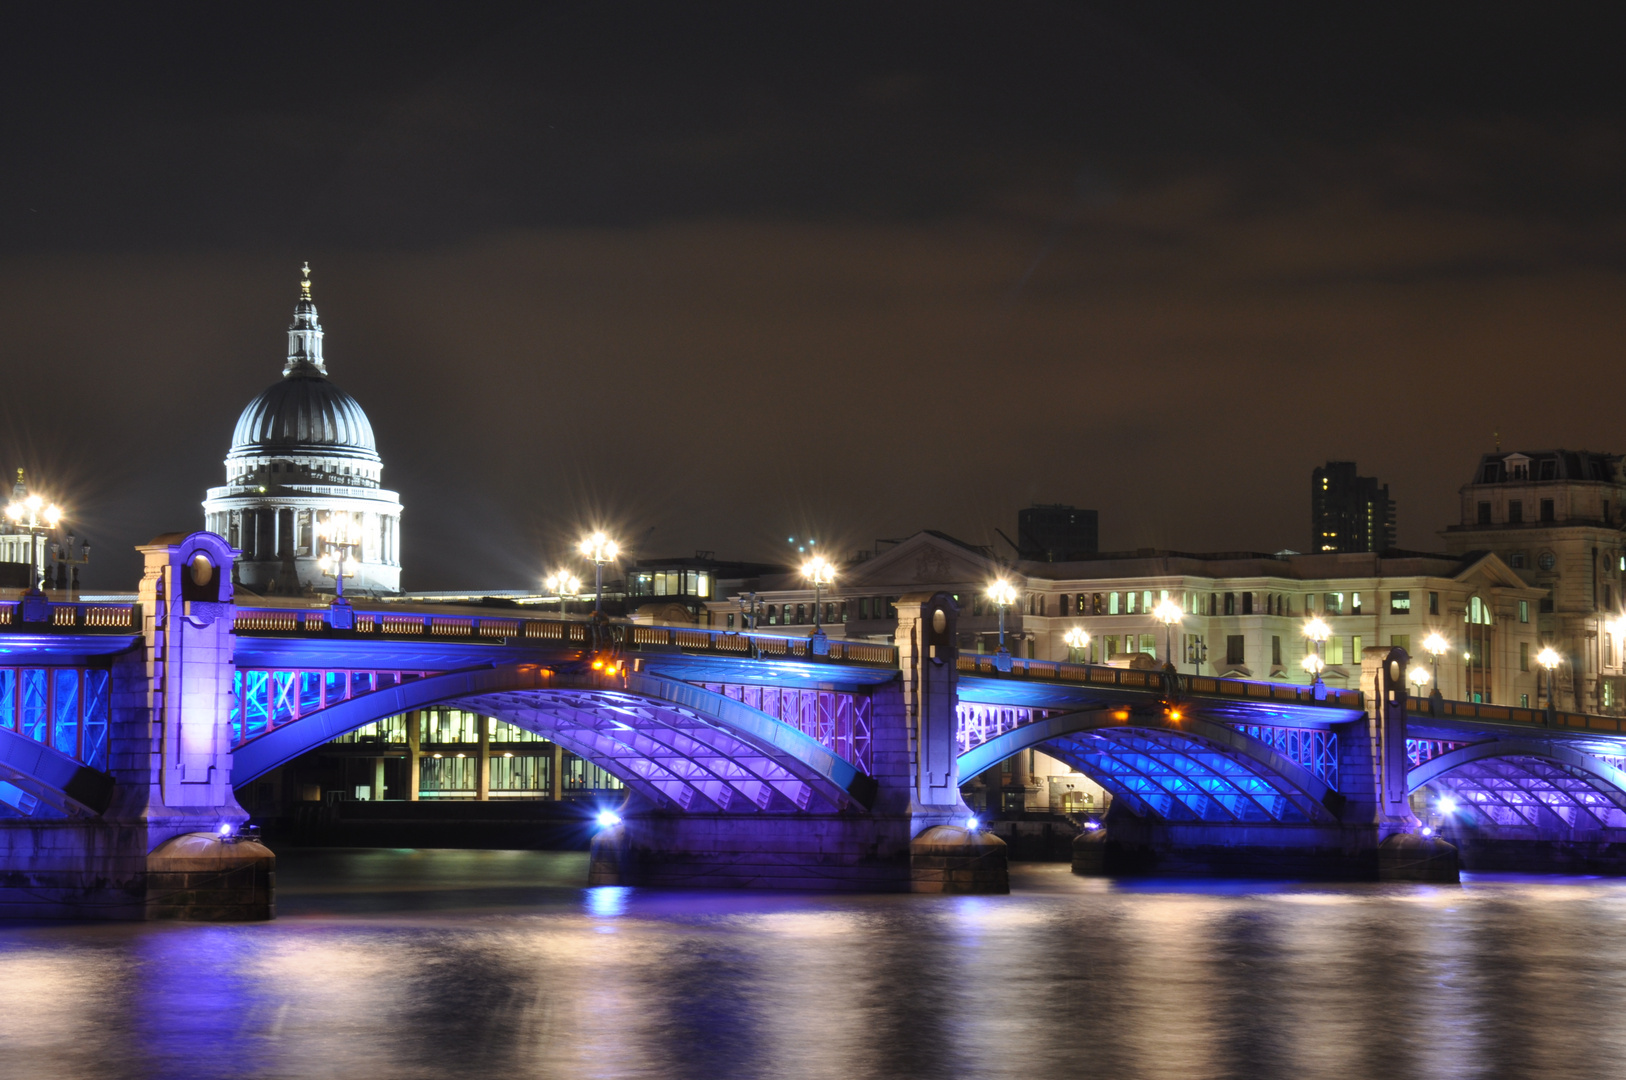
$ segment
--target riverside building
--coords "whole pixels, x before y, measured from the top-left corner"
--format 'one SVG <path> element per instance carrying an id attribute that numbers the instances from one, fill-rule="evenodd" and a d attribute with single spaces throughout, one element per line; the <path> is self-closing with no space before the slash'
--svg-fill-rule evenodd
<path id="1" fill-rule="evenodd" d="M 1560 709 L 1621 714 L 1626 680 L 1621 644 L 1622 586 L 1626 578 L 1626 482 L 1620 454 L 1547 450 L 1486 453 L 1462 489 L 1459 522 L 1441 533 L 1448 553 L 1491 552 L 1537 589 L 1535 621 L 1543 641 L 1560 653 L 1564 661 L 1555 671 Z"/>
<path id="2" fill-rule="evenodd" d="M 1538 607 L 1544 591 L 1526 582 L 1495 554 L 1449 555 L 1404 552 L 1339 554 L 1187 553 L 1155 550 L 1109 553 L 1067 563 L 999 562 L 987 548 L 966 544 L 940 532 L 924 531 L 867 560 L 849 564 L 822 593 L 821 621 L 829 635 L 890 641 L 900 594 L 946 590 L 961 602 L 961 650 L 992 653 L 998 646 L 999 611 L 985 596 L 989 583 L 1000 577 L 1014 585 L 1019 597 L 1005 612 L 1007 648 L 1017 657 L 1113 664 L 1163 662 L 1171 657 L 1181 672 L 1308 684 L 1312 678 L 1303 661 L 1316 647 L 1303 633 L 1308 619 L 1320 617 L 1331 633 L 1320 649 L 1327 684 L 1354 687 L 1359 681 L 1361 651 L 1368 646 L 1404 646 L 1434 682 L 1433 663 L 1422 644 L 1436 632 L 1451 646 L 1438 663 L 1439 687 L 1446 698 L 1528 706 L 1537 702 Z M 762 630 L 812 631 L 814 592 L 791 577 L 760 591 Z M 736 601 L 728 597 L 710 604 L 712 626 L 735 626 Z M 1152 613 L 1167 598 L 1180 607 L 1181 621 L 1169 628 Z M 1064 638 L 1074 628 L 1089 634 L 1089 645 L 1075 650 Z"/>

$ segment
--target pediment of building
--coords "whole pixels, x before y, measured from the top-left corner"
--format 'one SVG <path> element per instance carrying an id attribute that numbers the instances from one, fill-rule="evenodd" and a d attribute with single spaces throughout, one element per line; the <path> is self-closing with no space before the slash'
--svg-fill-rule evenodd
<path id="1" fill-rule="evenodd" d="M 952 541 L 922 531 L 871 559 L 850 568 L 844 576 L 843 585 L 848 588 L 883 588 L 900 592 L 932 586 L 980 585 L 999 575 L 1014 576 L 994 560 Z"/>
<path id="2" fill-rule="evenodd" d="M 1475 588 L 1510 588 L 1527 590 L 1532 588 L 1496 554 L 1488 553 L 1456 574 L 1454 579 Z"/>

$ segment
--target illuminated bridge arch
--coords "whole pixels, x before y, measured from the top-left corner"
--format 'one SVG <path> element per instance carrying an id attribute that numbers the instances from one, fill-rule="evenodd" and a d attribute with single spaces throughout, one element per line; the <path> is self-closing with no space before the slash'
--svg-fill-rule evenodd
<path id="1" fill-rule="evenodd" d="M 515 664 L 434 674 L 343 700 L 275 728 L 238 746 L 233 753 L 233 782 L 239 785 L 359 727 L 408 711 L 443 705 L 468 709 L 542 735 L 572 753 L 605 769 L 656 805 L 690 812 L 831 812 L 869 803 L 874 781 L 811 737 L 738 701 L 678 680 L 634 673 L 613 681 L 601 677 L 561 675 L 534 664 Z"/>
<path id="2" fill-rule="evenodd" d="M 1469 818 L 1473 824 L 1505 827 L 1591 831 L 1626 828 L 1626 772 L 1593 755 L 1542 740 L 1500 739 L 1474 743 L 1431 758 L 1408 771 L 1408 789 L 1414 793 L 1426 787 L 1451 795 L 1457 804 L 1456 816 Z"/>
<path id="3" fill-rule="evenodd" d="M 1110 706 L 1048 715 L 1018 726 L 971 748 L 958 758 L 962 783 L 1021 750 L 1036 747 L 1087 775 L 1141 816 L 1173 821 L 1228 823 L 1335 823 L 1342 798 L 1314 772 L 1265 741 L 1221 723 L 1187 715 L 1175 721 L 1160 709 L 1144 714 Z"/>

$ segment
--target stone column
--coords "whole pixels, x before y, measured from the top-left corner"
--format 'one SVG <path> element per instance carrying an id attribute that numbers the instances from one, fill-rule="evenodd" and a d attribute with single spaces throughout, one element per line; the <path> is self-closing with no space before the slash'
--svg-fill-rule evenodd
<path id="1" fill-rule="evenodd" d="M 558 802 L 562 800 L 563 788 L 563 748 L 556 744 L 552 744 L 549 784 L 549 796 L 553 801 Z"/>
<path id="2" fill-rule="evenodd" d="M 406 714 L 408 757 L 408 789 L 407 800 L 412 801 L 419 801 L 420 795 L 421 717 L 421 711 L 413 711 Z"/>
<path id="3" fill-rule="evenodd" d="M 1005 843 L 975 823 L 960 795 L 958 771 L 957 658 L 957 606 L 947 593 L 905 595 L 898 600 L 898 628 L 894 639 L 899 653 L 905 722 L 912 753 L 910 778 L 911 888 L 918 892 L 997 893 L 1009 892 Z"/>
<path id="4" fill-rule="evenodd" d="M 479 801 L 489 800 L 490 762 L 490 728 L 493 721 L 487 717 L 479 717 L 480 724 L 477 763 L 477 792 L 476 796 Z"/>

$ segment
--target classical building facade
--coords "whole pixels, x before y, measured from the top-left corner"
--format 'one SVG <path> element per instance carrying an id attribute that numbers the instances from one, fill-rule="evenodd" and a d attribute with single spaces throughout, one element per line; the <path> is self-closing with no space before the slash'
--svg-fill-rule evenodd
<path id="1" fill-rule="evenodd" d="M 822 595 L 821 621 L 832 636 L 889 640 L 895 626 L 895 601 L 906 593 L 941 589 L 956 595 L 962 606 L 960 648 L 983 653 L 997 649 L 999 613 L 985 598 L 989 582 L 1003 577 L 1020 595 L 1005 615 L 1007 646 L 1015 656 L 1115 664 L 1164 662 L 1171 646 L 1181 672 L 1308 684 L 1311 677 L 1303 662 L 1314 647 L 1303 631 L 1310 617 L 1319 616 L 1331 632 L 1320 653 L 1329 685 L 1356 686 L 1364 647 L 1403 645 L 1434 682 L 1433 663 L 1421 646 L 1430 633 L 1438 633 L 1451 645 L 1438 664 L 1438 683 L 1446 698 L 1521 705 L 1537 705 L 1538 602 L 1544 594 L 1490 553 L 1464 557 L 1407 553 L 1275 555 L 1251 553 L 1196 554 L 1156 551 L 1109 554 L 1071 563 L 1000 563 L 990 551 L 926 530 L 868 560 L 848 565 Z M 760 629 L 807 633 L 813 624 L 813 591 L 787 577 L 762 583 Z M 739 626 L 736 601 L 723 597 L 709 605 L 712 626 Z M 1180 623 L 1168 629 L 1152 615 L 1159 602 L 1172 598 L 1182 611 Z M 1076 627 L 1090 635 L 1087 647 L 1074 651 L 1064 636 Z"/>
<path id="2" fill-rule="evenodd" d="M 1619 629 L 1613 625 L 1622 618 L 1622 585 L 1626 578 L 1626 484 L 1621 455 L 1551 450 L 1484 454 L 1472 478 L 1461 490 L 1460 521 L 1441 533 L 1448 553 L 1491 552 L 1539 591 L 1536 619 L 1541 638 L 1565 659 L 1556 673 L 1561 707 L 1590 712 L 1621 712 L 1626 681 Z"/>
<path id="3" fill-rule="evenodd" d="M 206 528 L 223 536 L 243 553 L 237 565 L 239 583 L 257 592 L 285 594 L 332 590 L 333 580 L 318 563 L 328 549 L 322 533 L 347 528 L 355 539 L 356 572 L 345 589 L 366 593 L 394 593 L 400 590 L 399 528 L 402 509 L 398 494 L 382 487 L 382 464 L 369 420 L 357 401 L 329 380 L 323 353 L 323 333 L 312 297 L 308 266 L 288 335 L 288 352 L 281 379 L 252 400 L 239 416 L 226 462 L 226 485 L 209 489 L 204 505 Z"/>

